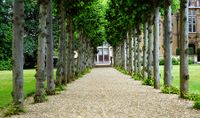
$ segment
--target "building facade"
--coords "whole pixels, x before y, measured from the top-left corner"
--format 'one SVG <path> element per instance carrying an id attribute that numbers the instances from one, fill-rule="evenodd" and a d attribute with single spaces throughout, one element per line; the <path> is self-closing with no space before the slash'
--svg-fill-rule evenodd
<path id="1" fill-rule="evenodd" d="M 112 60 L 113 54 L 112 48 L 107 42 L 105 43 L 101 46 L 97 47 L 97 50 L 98 52 L 95 59 L 95 64 L 98 65 L 110 65 L 112 63 L 113 59 Z"/>
<path id="2" fill-rule="evenodd" d="M 198 58 L 197 53 L 198 48 L 200 48 L 200 0 L 190 0 L 189 3 L 188 25 L 189 37 L 189 51 L 190 55 L 196 56 L 195 58 L 196 61 L 200 61 L 200 58 Z M 180 39 L 180 15 L 181 14 L 177 13 L 173 15 L 172 16 L 172 31 L 173 35 L 172 39 L 173 39 L 172 47 L 172 51 L 173 55 L 178 55 L 180 52 L 180 43 L 179 45 Z M 160 53 L 162 57 L 164 52 L 163 47 L 163 39 L 164 41 L 163 32 L 164 29 L 163 24 L 163 20 L 161 20 L 160 29 L 160 38 L 161 36 L 160 45 Z"/>
<path id="3" fill-rule="evenodd" d="M 189 8 L 188 21 L 189 40 L 189 47 L 191 51 L 190 52 L 190 53 L 195 55 L 196 53 L 197 55 L 197 49 L 200 48 L 200 0 L 190 0 L 189 4 Z M 173 16 L 173 25 L 174 23 L 173 28 L 173 40 L 176 44 L 179 49 L 180 47 L 179 41 L 180 39 L 180 24 L 179 15 L 177 12 L 177 14 Z M 175 55 L 175 53 L 177 51 L 173 51 Z"/>

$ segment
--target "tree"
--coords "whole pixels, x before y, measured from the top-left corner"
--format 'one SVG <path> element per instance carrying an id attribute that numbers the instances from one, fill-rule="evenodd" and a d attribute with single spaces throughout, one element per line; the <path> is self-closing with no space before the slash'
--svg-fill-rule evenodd
<path id="1" fill-rule="evenodd" d="M 37 67 L 36 78 L 36 92 L 34 98 L 34 102 L 36 103 L 40 103 L 45 101 L 45 93 L 44 82 L 46 78 L 45 77 L 45 49 L 45 45 L 47 33 L 46 25 L 47 26 L 48 7 L 49 1 L 47 0 L 39 0 L 38 2 L 40 6 L 39 17 L 39 26 L 38 45 Z"/>
<path id="2" fill-rule="evenodd" d="M 172 28 L 171 13 L 172 13 L 171 10 L 171 0 L 165 0 L 164 5 L 164 42 L 163 46 L 164 50 L 164 86 L 171 86 L 172 80 Z"/>
<path id="3" fill-rule="evenodd" d="M 67 70 L 66 65 L 66 43 L 67 45 L 66 40 L 66 24 L 65 26 L 66 22 L 64 21 L 66 21 L 65 17 L 66 15 L 64 7 L 64 0 L 61 0 L 59 4 L 60 8 L 59 6 L 60 10 L 59 8 L 60 22 L 61 22 L 60 24 L 61 32 L 59 42 L 59 52 L 57 65 L 56 80 L 56 85 L 59 86 L 63 83 L 66 84 L 67 82 L 67 78 L 66 74 L 67 72 L 66 68 Z"/>
<path id="4" fill-rule="evenodd" d="M 137 73 L 140 77 L 142 73 L 141 72 L 141 48 L 140 50 L 142 38 L 142 31 L 141 33 L 142 28 L 141 30 L 142 26 L 140 23 L 137 27 L 137 70 L 138 68 Z"/>
<path id="5" fill-rule="evenodd" d="M 13 12 L 13 43 L 12 47 L 13 53 L 12 51 L 13 67 L 13 90 L 12 94 L 13 98 L 13 102 L 16 107 L 22 108 L 23 106 L 24 97 L 24 93 L 23 88 L 24 90 L 23 71 L 23 63 L 24 65 L 23 56 L 23 46 L 24 28 L 24 1 L 22 0 L 14 0 Z"/>
<path id="6" fill-rule="evenodd" d="M 148 79 L 153 79 L 153 29 L 154 31 L 153 26 L 153 12 L 152 14 L 151 12 L 150 17 L 148 21 L 149 26 L 148 29 L 148 63 L 147 67 L 148 75 Z"/>
<path id="7" fill-rule="evenodd" d="M 180 38 L 180 96 L 181 98 L 185 98 L 187 96 L 188 92 L 188 82 L 189 78 L 188 67 L 188 51 L 189 53 L 188 44 L 188 0 L 181 0 L 180 7 L 181 5 L 180 10 L 180 17 L 181 19 L 180 24 L 181 30 L 180 35 L 181 33 Z"/>
<path id="8" fill-rule="evenodd" d="M 158 2 L 155 6 L 157 7 L 155 7 L 155 11 L 154 15 L 155 13 L 154 24 L 154 57 L 153 55 L 154 59 L 154 88 L 159 89 L 160 87 L 160 78 L 159 63 L 159 47 L 160 45 L 159 40 L 160 42 L 159 32 L 160 28 L 159 30 L 160 18 L 160 11 L 159 13 L 160 8 Z"/>
<path id="9" fill-rule="evenodd" d="M 53 63 L 53 36 L 52 29 L 53 31 L 52 22 L 52 0 L 50 0 L 48 4 L 48 9 L 47 24 L 47 49 L 46 60 L 46 64 L 47 80 L 47 94 L 51 95 L 54 94 L 55 94 L 55 88 L 54 79 L 54 75 L 53 68 L 54 70 Z"/>
<path id="10" fill-rule="evenodd" d="M 143 51 L 143 78 L 146 79 L 147 77 L 147 72 L 146 74 L 147 70 L 147 56 L 148 42 L 148 28 L 147 30 L 148 26 L 148 22 L 146 21 L 143 26 L 144 26 L 143 31 L 144 29 L 144 38 L 143 42 L 144 40 Z"/>

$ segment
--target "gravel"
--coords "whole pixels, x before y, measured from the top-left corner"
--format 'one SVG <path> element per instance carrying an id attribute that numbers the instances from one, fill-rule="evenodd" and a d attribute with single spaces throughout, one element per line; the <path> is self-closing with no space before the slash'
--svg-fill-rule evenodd
<path id="1" fill-rule="evenodd" d="M 156 90 L 151 87 L 147 86 L 141 85 L 141 82 L 133 80 L 130 76 L 124 75 L 112 68 L 94 68 L 91 73 L 86 75 L 72 83 L 68 85 L 67 90 L 58 95 L 48 97 L 48 101 L 44 103 L 36 104 L 32 104 L 32 98 L 28 98 L 25 103 L 25 106 L 28 112 L 11 117 L 15 118 L 200 118 L 200 112 L 192 108 L 192 102 L 178 98 L 178 95 L 169 95 L 160 93 L 160 90 Z"/>

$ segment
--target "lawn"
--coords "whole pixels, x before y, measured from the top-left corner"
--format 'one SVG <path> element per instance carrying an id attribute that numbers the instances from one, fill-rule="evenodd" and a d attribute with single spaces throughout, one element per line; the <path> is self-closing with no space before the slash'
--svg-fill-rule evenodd
<path id="1" fill-rule="evenodd" d="M 189 90 L 190 93 L 196 93 L 200 94 L 200 75 L 199 73 L 200 69 L 200 65 L 195 64 L 193 65 L 189 65 Z M 179 79 L 180 66 L 178 65 L 173 65 L 173 72 L 172 70 L 173 76 L 173 86 L 177 86 L 175 87 L 179 88 L 179 84 L 180 80 L 179 82 L 180 78 Z M 164 66 L 160 66 L 161 79 L 161 83 L 163 86 L 163 76 Z"/>
<path id="2" fill-rule="evenodd" d="M 0 71 L 0 108 L 1 108 L 9 104 L 10 102 L 11 104 L 12 99 L 11 95 L 12 87 L 12 72 L 10 71 Z M 34 70 L 24 70 L 24 87 L 25 97 L 29 94 L 34 92 L 35 90 L 35 83 L 36 81 L 34 76 L 35 76 L 36 71 Z"/>

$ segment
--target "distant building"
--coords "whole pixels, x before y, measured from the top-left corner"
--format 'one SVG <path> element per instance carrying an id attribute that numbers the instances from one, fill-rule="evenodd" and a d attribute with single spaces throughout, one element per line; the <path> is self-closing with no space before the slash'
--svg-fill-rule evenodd
<path id="1" fill-rule="evenodd" d="M 112 48 L 107 42 L 105 43 L 101 46 L 97 47 L 98 52 L 95 59 L 95 64 L 98 65 L 110 65 L 112 61 L 113 53 Z"/>
<path id="2" fill-rule="evenodd" d="M 197 49 L 200 48 L 200 0 L 190 0 L 189 3 L 189 9 L 188 22 L 189 40 L 189 51 L 191 56 L 192 54 L 195 58 L 195 61 L 200 61 L 200 58 L 197 58 Z M 179 13 L 172 15 L 172 28 L 173 38 L 172 51 L 173 55 L 178 55 L 180 51 L 180 46 L 179 42 L 180 38 L 180 15 Z M 164 26 L 163 28 L 163 22 L 161 19 L 161 25 L 162 23 L 160 32 L 161 30 L 160 36 L 162 40 L 160 42 L 160 53 L 162 57 L 163 55 L 163 46 L 162 48 L 164 38 L 163 35 Z"/>

